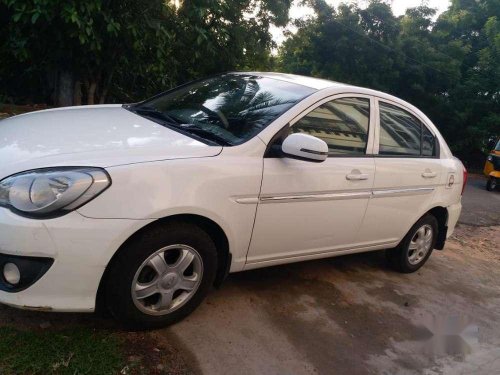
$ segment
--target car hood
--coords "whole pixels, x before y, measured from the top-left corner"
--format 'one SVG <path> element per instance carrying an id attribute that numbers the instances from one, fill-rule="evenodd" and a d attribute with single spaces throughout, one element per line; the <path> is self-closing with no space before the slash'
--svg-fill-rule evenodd
<path id="1" fill-rule="evenodd" d="M 61 108 L 29 113 L 17 116 L 0 121 L 0 178 L 19 172 L 36 168 L 59 166 L 90 166 L 107 167 L 125 164 L 171 159 L 209 157 L 217 155 L 223 150 L 221 146 L 210 146 L 130 112 L 119 105 L 99 105 Z"/>

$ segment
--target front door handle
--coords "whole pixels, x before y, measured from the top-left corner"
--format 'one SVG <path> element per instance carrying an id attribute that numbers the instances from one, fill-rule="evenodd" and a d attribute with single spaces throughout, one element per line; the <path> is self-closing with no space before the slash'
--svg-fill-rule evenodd
<path id="1" fill-rule="evenodd" d="M 353 173 L 354 174 L 350 174 L 346 175 L 346 179 L 349 180 L 366 180 L 370 177 L 369 176 L 368 174 L 364 174 L 358 173 L 357 174 Z"/>
<path id="2" fill-rule="evenodd" d="M 422 177 L 427 178 L 434 178 L 438 175 L 437 174 L 436 172 L 427 171 L 422 173 Z"/>

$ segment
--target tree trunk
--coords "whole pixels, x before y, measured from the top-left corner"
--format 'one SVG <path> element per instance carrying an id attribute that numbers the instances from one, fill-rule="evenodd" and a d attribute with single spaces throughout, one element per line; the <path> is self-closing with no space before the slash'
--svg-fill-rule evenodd
<path id="1" fill-rule="evenodd" d="M 70 106 L 73 104 L 74 90 L 74 80 L 73 73 L 69 71 L 60 71 L 58 75 L 57 96 L 56 105 L 61 107 L 66 106 Z"/>
<path id="2" fill-rule="evenodd" d="M 113 71 L 110 71 L 108 75 L 103 84 L 101 85 L 102 89 L 101 93 L 99 97 L 99 102 L 100 104 L 104 104 L 108 93 L 112 78 L 113 74 Z"/>
<path id="3" fill-rule="evenodd" d="M 108 88 L 106 88 L 108 87 L 104 88 L 100 96 L 99 100 L 99 104 L 104 104 L 106 100 L 106 97 L 108 92 Z"/>
<path id="4" fill-rule="evenodd" d="M 81 81 L 76 81 L 74 87 L 73 104 L 76 105 L 81 105 L 82 103 L 82 85 Z"/>
<path id="5" fill-rule="evenodd" d="M 87 97 L 87 103 L 88 105 L 92 105 L 95 104 L 95 97 L 97 86 L 97 82 L 95 81 L 91 81 L 88 88 Z"/>

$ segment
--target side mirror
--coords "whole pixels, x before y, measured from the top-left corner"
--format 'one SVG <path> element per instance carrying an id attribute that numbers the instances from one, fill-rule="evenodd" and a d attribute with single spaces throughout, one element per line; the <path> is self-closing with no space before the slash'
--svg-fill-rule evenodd
<path id="1" fill-rule="evenodd" d="M 316 162 L 324 162 L 328 156 L 328 147 L 325 141 L 310 135 L 298 133 L 295 133 L 288 136 L 282 143 L 282 151 L 286 157 L 307 161 Z"/>

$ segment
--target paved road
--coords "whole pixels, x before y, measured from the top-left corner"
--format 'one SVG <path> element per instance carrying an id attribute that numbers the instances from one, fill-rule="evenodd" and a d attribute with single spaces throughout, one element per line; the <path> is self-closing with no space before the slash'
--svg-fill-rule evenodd
<path id="1" fill-rule="evenodd" d="M 500 225 L 500 191 L 488 192 L 485 187 L 486 183 L 486 179 L 482 176 L 478 175 L 470 175 L 465 191 L 465 194 L 462 202 L 463 208 L 459 222 L 465 224 L 478 226 Z"/>

